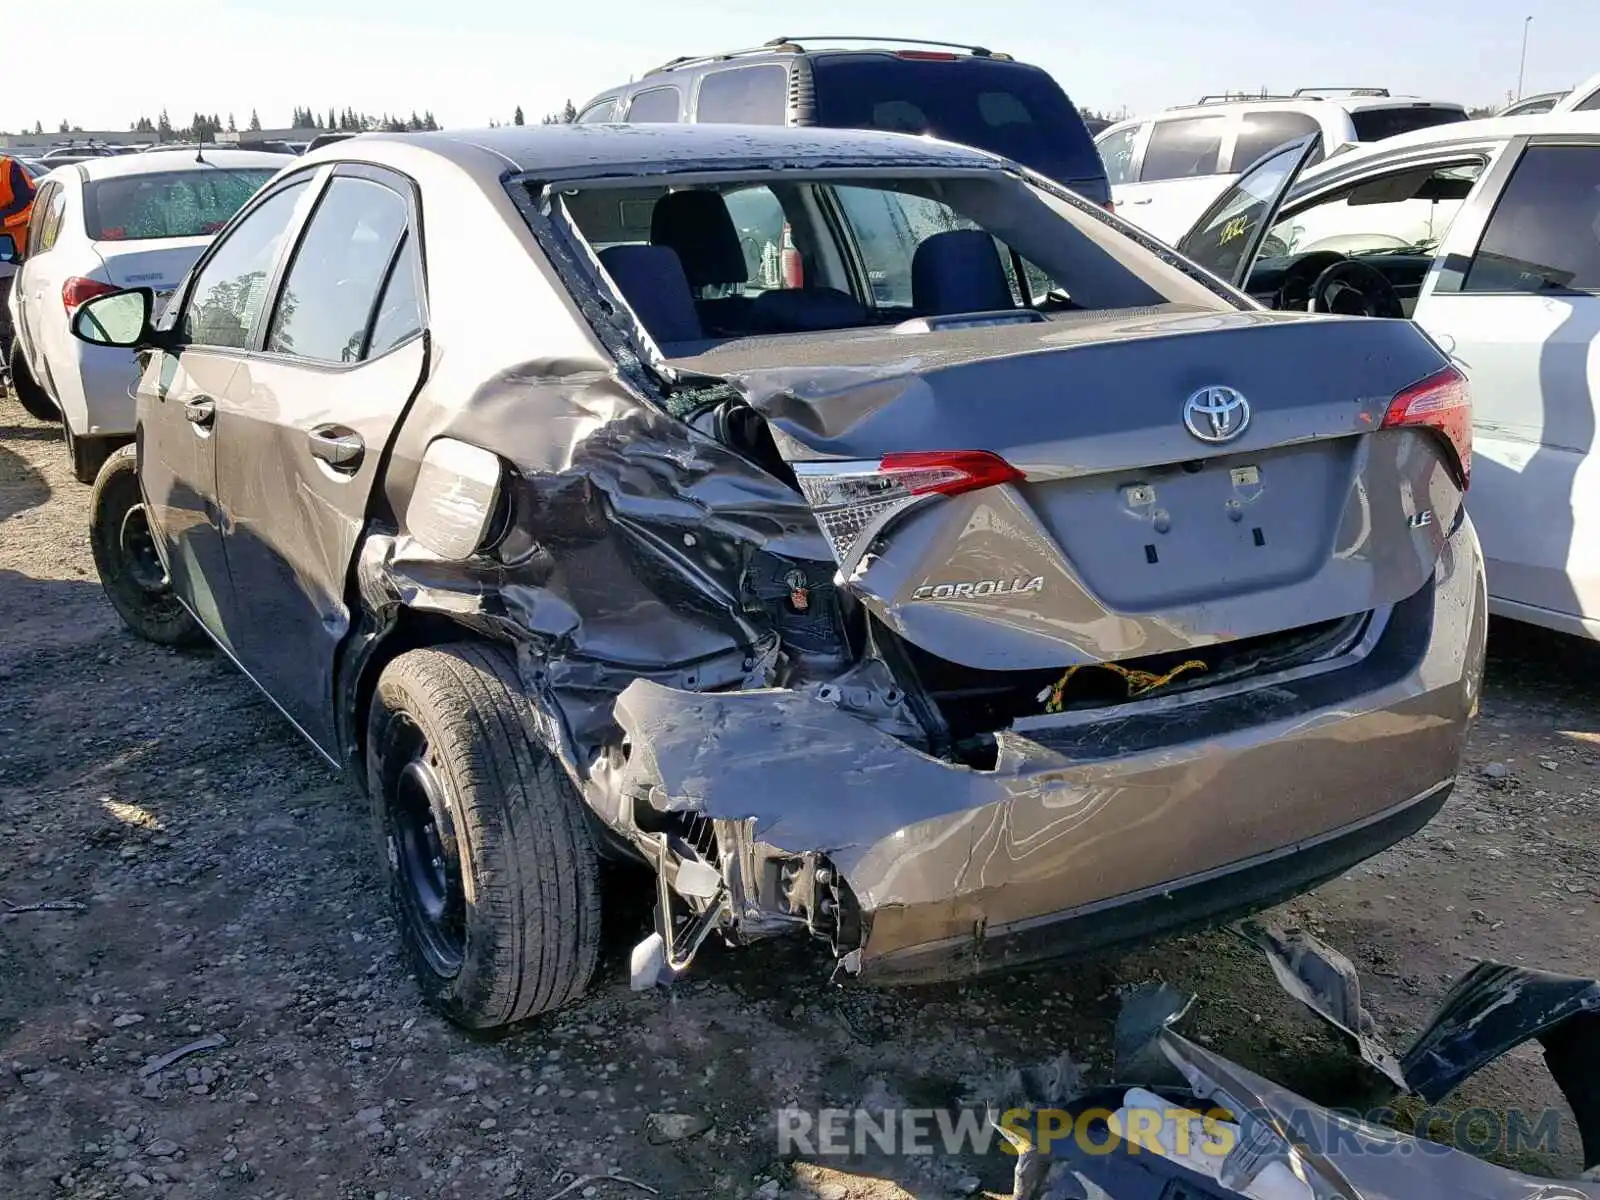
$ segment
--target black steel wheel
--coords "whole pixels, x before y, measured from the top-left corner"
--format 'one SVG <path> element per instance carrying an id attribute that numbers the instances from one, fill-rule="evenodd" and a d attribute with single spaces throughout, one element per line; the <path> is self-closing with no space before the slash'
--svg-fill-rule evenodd
<path id="1" fill-rule="evenodd" d="M 489 643 L 463 642 L 402 653 L 383 669 L 370 704 L 366 748 L 368 790 L 404 948 L 426 1001 L 457 1023 L 476 1030 L 501 1026 L 557 1008 L 581 995 L 593 973 L 600 943 L 599 864 L 583 802 L 561 766 L 532 735 L 539 718 L 508 653 Z"/>

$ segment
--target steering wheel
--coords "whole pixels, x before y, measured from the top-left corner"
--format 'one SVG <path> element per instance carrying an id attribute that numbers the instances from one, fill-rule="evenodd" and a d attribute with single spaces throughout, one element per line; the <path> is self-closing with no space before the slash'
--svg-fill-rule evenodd
<path id="1" fill-rule="evenodd" d="M 1399 296 L 1394 287 L 1383 274 L 1368 264 L 1344 258 L 1323 270 L 1312 285 L 1310 310 L 1314 312 L 1399 319 L 1405 316 Z"/>

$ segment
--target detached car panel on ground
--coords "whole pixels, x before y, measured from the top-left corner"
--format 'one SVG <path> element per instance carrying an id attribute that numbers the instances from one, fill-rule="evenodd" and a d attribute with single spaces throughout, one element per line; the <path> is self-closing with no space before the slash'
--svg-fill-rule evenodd
<path id="1" fill-rule="evenodd" d="M 1215 918 L 1304 888 L 1415 830 L 1445 799 L 1476 704 L 1486 619 L 1481 563 L 1462 500 L 1471 460 L 1460 374 L 1410 325 L 1276 316 L 1084 201 L 981 152 L 898 135 L 773 129 L 576 127 L 357 139 L 314 152 L 275 179 L 226 230 L 152 329 L 148 293 L 125 292 L 85 304 L 74 327 L 85 340 L 145 346 L 137 466 L 145 506 L 129 511 L 125 455 L 98 482 L 95 550 L 107 592 L 134 629 L 173 642 L 192 632 L 169 618 L 179 602 L 331 760 L 352 766 L 373 799 L 406 941 L 427 996 L 459 1021 L 492 1026 L 578 994 L 595 962 L 598 855 L 641 859 L 657 871 L 656 931 L 635 952 L 636 982 L 673 975 L 713 933 L 737 941 L 809 929 L 846 971 L 889 980 L 950 977 Z M 775 213 L 767 243 L 741 238 L 733 209 Z M 805 285 L 779 264 L 791 236 Z"/>

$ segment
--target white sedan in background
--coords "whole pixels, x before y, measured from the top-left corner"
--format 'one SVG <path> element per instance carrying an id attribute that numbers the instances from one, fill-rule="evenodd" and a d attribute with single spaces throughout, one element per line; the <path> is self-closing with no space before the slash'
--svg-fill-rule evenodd
<path id="1" fill-rule="evenodd" d="M 95 296 L 126 287 L 151 287 L 160 300 L 168 297 L 218 229 L 293 156 L 207 147 L 193 152 L 96 158 L 54 169 L 40 178 L 20 268 L 13 282 L 9 304 L 15 335 L 10 367 L 17 395 L 29 412 L 40 418 L 61 420 L 75 477 L 91 483 L 106 457 L 133 438 L 135 405 L 129 391 L 138 374 L 132 352 L 88 345 L 69 334 L 70 321 L 78 306 Z"/>

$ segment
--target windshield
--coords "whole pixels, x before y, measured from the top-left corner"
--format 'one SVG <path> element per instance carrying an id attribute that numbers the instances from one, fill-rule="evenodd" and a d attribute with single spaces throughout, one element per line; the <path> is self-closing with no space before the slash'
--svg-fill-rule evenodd
<path id="1" fill-rule="evenodd" d="M 95 241 L 141 240 L 203 236 L 217 232 L 263 184 L 277 173 L 273 168 L 254 169 L 201 169 L 133 175 L 89 182 L 85 188 L 85 225 L 88 236 Z"/>
<path id="2" fill-rule="evenodd" d="M 813 59 L 818 125 L 835 128 L 874 128 L 933 136 L 1002 154 L 1097 200 L 1106 201 L 1104 170 L 1082 117 L 1054 79 L 1039 67 L 976 57 L 957 57 L 946 60 L 907 59 L 889 55 L 823 54 Z"/>
<path id="3" fill-rule="evenodd" d="M 1467 112 L 1460 107 L 1443 105 L 1407 105 L 1388 108 L 1373 108 L 1354 111 L 1350 114 L 1357 142 L 1373 142 L 1413 131 L 1468 120 Z"/>
<path id="4" fill-rule="evenodd" d="M 988 322 L 1038 322 L 1066 313 L 1179 305 L 1208 312 L 1237 303 L 1177 263 L 1124 235 L 1095 211 L 1040 190 L 1000 171 L 944 172 L 926 176 L 860 177 L 833 171 L 805 176 L 699 179 L 685 185 L 577 185 L 560 193 L 564 213 L 596 253 L 610 284 L 632 307 L 641 324 L 662 344 L 889 326 L 922 319 L 942 324 L 981 313 Z"/>

